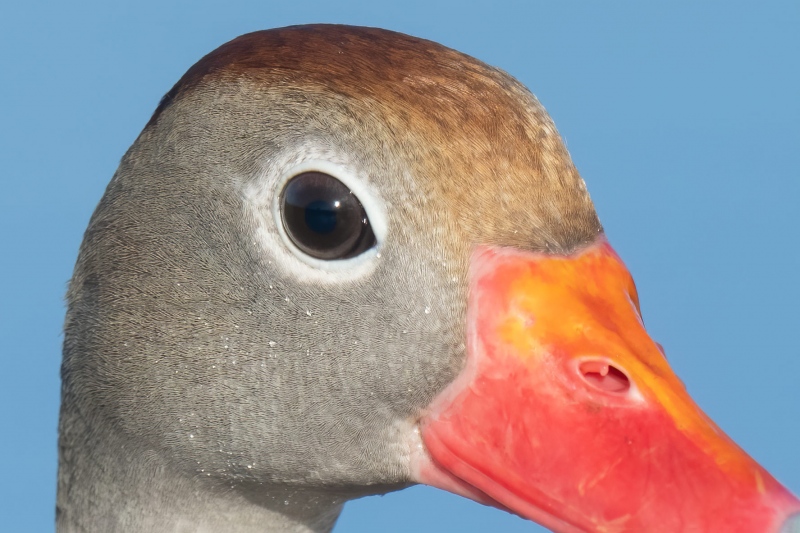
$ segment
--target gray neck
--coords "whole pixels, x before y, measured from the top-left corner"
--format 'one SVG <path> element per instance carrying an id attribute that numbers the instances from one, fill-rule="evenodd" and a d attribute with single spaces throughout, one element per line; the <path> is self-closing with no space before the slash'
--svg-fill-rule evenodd
<path id="1" fill-rule="evenodd" d="M 279 486 L 253 486 L 215 479 L 214 474 L 199 472 L 196 476 L 188 477 L 174 468 L 154 450 L 143 450 L 137 446 L 127 446 L 123 439 L 114 437 L 110 431 L 88 431 L 80 416 L 66 406 L 62 411 L 57 510 L 57 532 L 62 533 L 85 532 L 215 532 L 226 531 L 240 533 L 256 532 L 323 533 L 332 529 L 347 497 L 341 494 Z"/>

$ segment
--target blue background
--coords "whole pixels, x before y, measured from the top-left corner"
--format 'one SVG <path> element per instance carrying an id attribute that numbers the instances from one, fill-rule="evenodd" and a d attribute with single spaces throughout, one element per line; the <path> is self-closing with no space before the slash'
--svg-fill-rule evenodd
<path id="1" fill-rule="evenodd" d="M 406 1 L 388 5 L 367 1 L 335 2 L 144 2 L 17 2 L 0 7 L 0 164 L 0 329 L 0 459 L 0 530 L 12 532 L 52 530 L 56 468 L 56 437 L 63 296 L 85 225 L 124 151 L 139 133 L 162 96 L 191 64 L 218 45 L 246 31 L 300 23 L 331 22 L 380 26 L 435 40 L 505 69 L 532 89 L 552 115 L 590 189 L 610 239 L 637 279 L 648 329 L 665 347 L 671 363 L 699 404 L 742 446 L 794 492 L 800 494 L 800 349 L 797 342 L 800 294 L 798 233 L 800 186 L 800 2 L 499 2 Z M 428 488 L 421 487 L 349 503 L 336 532 L 385 531 L 541 531 L 535 526 L 504 513 Z"/>

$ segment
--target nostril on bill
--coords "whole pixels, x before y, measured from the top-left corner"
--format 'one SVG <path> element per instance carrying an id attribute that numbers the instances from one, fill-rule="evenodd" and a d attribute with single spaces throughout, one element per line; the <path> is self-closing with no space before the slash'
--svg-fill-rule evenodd
<path id="1" fill-rule="evenodd" d="M 800 533 L 800 513 L 796 513 L 788 518 L 784 523 L 779 533 Z"/>
<path id="2" fill-rule="evenodd" d="M 580 373 L 588 384 L 604 392 L 613 393 L 626 393 L 630 388 L 630 383 L 629 379 L 621 370 L 610 364 L 601 360 L 589 360 L 581 363 L 579 367 Z"/>

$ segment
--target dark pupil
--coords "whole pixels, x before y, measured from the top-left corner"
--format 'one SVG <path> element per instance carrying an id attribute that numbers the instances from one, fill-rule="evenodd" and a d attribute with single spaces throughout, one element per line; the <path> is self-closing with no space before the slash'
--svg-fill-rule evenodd
<path id="1" fill-rule="evenodd" d="M 305 222 L 309 229 L 315 232 L 323 234 L 332 232 L 335 229 L 337 221 L 337 210 L 334 204 L 327 201 L 319 200 L 310 203 L 305 209 Z"/>
<path id="2" fill-rule="evenodd" d="M 363 207 L 357 198 L 343 183 L 329 175 L 318 172 L 307 172 L 292 178 L 287 184 L 282 194 L 281 209 L 284 227 L 291 240 L 304 252 L 318 259 L 339 259 L 353 257 L 375 245 L 376 241 Z"/>

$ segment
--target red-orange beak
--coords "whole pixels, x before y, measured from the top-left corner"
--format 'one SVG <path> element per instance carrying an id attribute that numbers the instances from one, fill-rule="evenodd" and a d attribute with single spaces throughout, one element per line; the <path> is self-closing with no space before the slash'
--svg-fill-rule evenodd
<path id="1" fill-rule="evenodd" d="M 446 488 L 510 510 L 558 532 L 682 532 L 773 533 L 800 530 L 799 501 L 723 433 L 692 401 L 680 380 L 673 374 L 658 345 L 647 335 L 640 317 L 636 290 L 627 269 L 605 240 L 571 257 L 555 257 L 502 248 L 478 247 L 471 260 L 468 317 L 468 364 L 461 376 L 435 400 L 420 426 L 431 461 L 418 470 L 420 481 Z"/>

